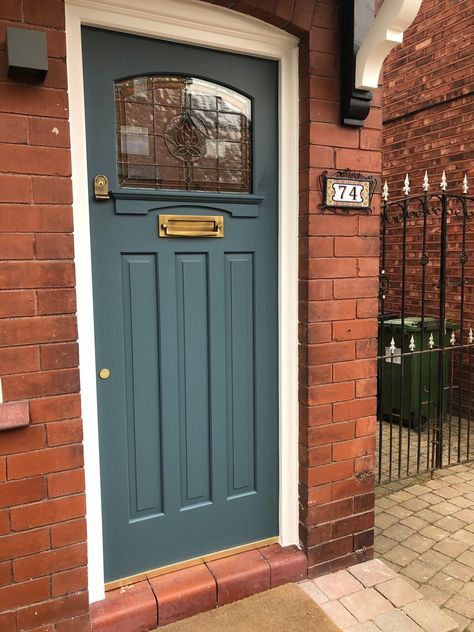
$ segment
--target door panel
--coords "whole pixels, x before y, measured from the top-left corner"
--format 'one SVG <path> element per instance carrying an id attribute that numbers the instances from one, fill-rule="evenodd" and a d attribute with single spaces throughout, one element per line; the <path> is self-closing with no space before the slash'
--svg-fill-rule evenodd
<path id="1" fill-rule="evenodd" d="M 209 309 L 208 264 L 206 254 L 197 253 L 190 255 L 176 254 L 177 329 L 178 345 L 179 379 L 178 398 L 179 403 L 181 486 L 181 508 L 188 508 L 211 501 L 210 423 L 209 386 L 209 370 L 210 366 L 209 347 Z"/>
<path id="2" fill-rule="evenodd" d="M 96 201 L 90 188 L 90 213 L 97 368 L 110 368 L 110 379 L 97 381 L 104 536 L 105 574 L 108 581 L 216 551 L 278 535 L 278 327 L 277 276 L 278 210 L 277 127 L 278 65 L 270 61 L 84 27 L 83 42 L 89 180 L 99 173 L 110 178 L 111 199 Z M 149 77 L 176 76 L 177 95 L 186 98 L 168 121 L 165 134 L 156 132 L 161 107 L 147 106 L 153 125 L 128 108 L 131 124 L 117 140 L 118 109 L 115 86 L 126 77 L 141 77 L 137 84 L 152 87 L 132 94 L 140 104 L 162 87 Z M 223 216 L 224 237 L 160 238 L 158 214 Z M 224 169 L 242 150 L 234 144 L 239 120 L 224 108 L 240 107 L 251 103 L 250 139 L 248 153 L 252 160 L 250 177 Z M 181 169 L 169 172 L 170 150 L 185 151 L 182 168 L 185 187 L 193 180 L 207 192 L 162 190 L 161 183 L 171 186 Z M 118 164 L 129 153 L 135 161 L 126 173 Z M 149 178 L 142 189 L 124 186 L 128 181 L 141 182 L 137 176 Z M 200 77 L 193 92 L 187 93 L 188 77 Z M 213 191 L 207 170 L 209 164 L 220 191 Z M 154 151 L 161 164 L 154 172 L 149 165 Z M 248 192 L 234 193 L 247 182 L 253 183 Z M 203 109 L 188 110 L 192 99 Z M 226 193 L 226 179 L 234 179 Z M 212 98 L 217 104 L 209 115 Z"/>
<path id="3" fill-rule="evenodd" d="M 255 491 L 255 462 L 254 387 L 254 286 L 253 253 L 227 253 L 224 258 L 226 295 L 225 299 L 226 315 L 227 401 L 228 492 L 228 498 L 238 495 Z"/>

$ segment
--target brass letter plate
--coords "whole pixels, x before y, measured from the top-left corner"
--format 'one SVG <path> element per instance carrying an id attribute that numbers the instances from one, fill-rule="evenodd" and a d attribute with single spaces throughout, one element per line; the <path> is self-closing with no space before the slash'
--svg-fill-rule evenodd
<path id="1" fill-rule="evenodd" d="M 160 237 L 199 237 L 222 238 L 224 235 L 224 216 L 218 216 L 179 215 L 159 215 L 158 220 L 158 231 Z"/>

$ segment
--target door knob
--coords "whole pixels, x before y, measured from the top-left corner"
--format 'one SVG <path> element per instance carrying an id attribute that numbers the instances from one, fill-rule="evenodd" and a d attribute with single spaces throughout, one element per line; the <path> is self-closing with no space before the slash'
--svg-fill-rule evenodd
<path id="1" fill-rule="evenodd" d="M 99 373 L 99 377 L 104 380 L 107 380 L 110 376 L 110 370 L 107 368 L 102 368 Z"/>

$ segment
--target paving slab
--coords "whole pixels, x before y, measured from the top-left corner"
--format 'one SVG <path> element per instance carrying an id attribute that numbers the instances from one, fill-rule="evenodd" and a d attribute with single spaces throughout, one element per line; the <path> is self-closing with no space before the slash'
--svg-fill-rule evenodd
<path id="1" fill-rule="evenodd" d="M 397 518 L 402 519 L 409 516 L 413 513 L 411 510 L 409 510 L 401 505 L 396 505 L 394 506 L 389 508 L 385 511 L 390 514 L 397 517 Z"/>
<path id="2" fill-rule="evenodd" d="M 375 619 L 377 616 L 393 609 L 392 604 L 376 590 L 372 588 L 367 589 L 342 598 L 340 602 L 358 621 L 362 622 Z"/>
<path id="3" fill-rule="evenodd" d="M 375 559 L 351 567 L 347 570 L 366 587 L 372 587 L 377 584 L 387 580 L 395 578 L 397 574 L 380 560 Z"/>
<path id="4" fill-rule="evenodd" d="M 420 534 L 433 540 L 440 541 L 449 536 L 451 533 L 438 526 L 435 526 L 435 524 L 430 524 L 430 525 L 421 530 Z M 436 522 L 438 521 L 433 521 Z"/>
<path id="5" fill-rule="evenodd" d="M 324 611 L 336 624 L 342 628 L 346 628 L 354 625 L 358 623 L 357 619 L 338 601 L 332 601 L 330 602 L 324 603 L 320 606 Z"/>
<path id="6" fill-rule="evenodd" d="M 465 632 L 465 631 L 471 622 L 471 620 L 467 618 L 460 614 L 443 607 L 443 611 L 458 624 L 457 632 Z"/>
<path id="7" fill-rule="evenodd" d="M 426 632 L 456 632 L 458 627 L 457 623 L 450 617 L 428 600 L 421 600 L 405 605 L 402 610 Z"/>
<path id="8" fill-rule="evenodd" d="M 423 628 L 416 624 L 407 614 L 402 611 L 394 609 L 390 612 L 380 615 L 375 619 L 375 623 L 378 627 L 378 628 L 384 632 L 424 632 Z"/>
<path id="9" fill-rule="evenodd" d="M 397 545 L 389 551 L 384 555 L 384 559 L 394 563 L 401 567 L 405 567 L 411 562 L 418 557 L 418 553 L 411 550 L 401 545 Z"/>
<path id="10" fill-rule="evenodd" d="M 425 563 L 419 559 L 416 559 L 408 565 L 402 569 L 401 573 L 414 580 L 420 584 L 426 583 L 431 577 L 437 573 L 437 569 Z"/>
<path id="11" fill-rule="evenodd" d="M 402 503 L 402 507 L 409 510 L 413 512 L 421 511 L 429 506 L 429 503 L 419 497 L 413 498 L 409 500 Z"/>
<path id="12" fill-rule="evenodd" d="M 459 508 L 454 504 L 447 501 L 443 501 L 432 506 L 431 509 L 444 516 L 452 515 L 459 511 Z"/>
<path id="13" fill-rule="evenodd" d="M 463 588 L 464 583 L 451 575 L 449 575 L 444 572 L 440 572 L 435 575 L 431 578 L 429 583 L 433 586 L 438 588 L 448 594 L 453 594 L 458 592 Z"/>
<path id="14" fill-rule="evenodd" d="M 474 574 L 474 568 L 466 565 L 456 560 L 449 563 L 443 570 L 446 574 L 459 580 L 465 583 L 469 581 L 473 578 Z"/>
<path id="15" fill-rule="evenodd" d="M 451 594 L 441 590 L 435 587 L 430 584 L 424 584 L 418 587 L 419 592 L 423 595 L 424 598 L 432 602 L 439 607 L 443 606 L 451 597 Z"/>
<path id="16" fill-rule="evenodd" d="M 333 573 L 313 580 L 313 582 L 317 588 L 327 596 L 329 600 L 335 600 L 359 591 L 363 590 L 364 586 L 351 574 L 345 570 L 341 570 Z"/>
<path id="17" fill-rule="evenodd" d="M 464 596 L 459 595 L 454 595 L 446 602 L 445 606 L 446 608 L 462 615 L 468 619 L 474 622 L 474 601 Z"/>
<path id="18" fill-rule="evenodd" d="M 382 594 L 387 599 L 397 608 L 398 608 L 412 602 L 423 598 L 423 595 L 411 586 L 407 581 L 400 577 L 398 577 L 376 585 L 376 590 Z"/>
<path id="19" fill-rule="evenodd" d="M 469 545 L 470 546 L 474 546 L 474 533 L 472 532 L 467 527 L 452 534 L 453 538 Z M 468 525 L 469 527 L 472 525 Z"/>
<path id="20" fill-rule="evenodd" d="M 415 533 L 411 538 L 403 543 L 404 546 L 418 553 L 421 553 L 430 549 L 435 545 L 437 541 L 422 535 L 419 533 Z"/>
<path id="21" fill-rule="evenodd" d="M 459 594 L 465 597 L 474 601 L 474 581 L 473 583 L 472 581 L 467 583 L 459 590 Z"/>
<path id="22" fill-rule="evenodd" d="M 458 531 L 466 526 L 467 523 L 452 516 L 445 516 L 439 520 L 435 522 L 435 525 L 445 531 L 452 533 Z"/>
<path id="23" fill-rule="evenodd" d="M 457 558 L 461 554 L 469 548 L 469 545 L 451 537 L 448 537 L 441 541 L 437 543 L 433 546 L 433 550 L 437 551 L 444 554 L 453 559 Z"/>
<path id="24" fill-rule="evenodd" d="M 386 529 L 399 522 L 399 518 L 386 512 L 383 512 L 377 515 L 377 526 L 382 529 Z"/>
<path id="25" fill-rule="evenodd" d="M 445 554 L 439 552 L 432 549 L 427 551 L 420 555 L 419 559 L 426 564 L 435 568 L 439 570 L 445 567 L 453 559 Z"/>
<path id="26" fill-rule="evenodd" d="M 420 518 L 415 514 L 401 520 L 400 519 L 401 524 L 418 531 L 427 526 L 428 526 L 428 522 Z"/>
<path id="27" fill-rule="evenodd" d="M 397 545 L 396 541 L 386 537 L 383 532 L 376 537 L 376 538 L 374 547 L 376 551 L 382 554 L 390 550 Z"/>
<path id="28" fill-rule="evenodd" d="M 321 591 L 316 587 L 312 581 L 305 581 L 299 584 L 299 585 L 316 603 L 320 605 L 329 601 L 328 597 Z"/>

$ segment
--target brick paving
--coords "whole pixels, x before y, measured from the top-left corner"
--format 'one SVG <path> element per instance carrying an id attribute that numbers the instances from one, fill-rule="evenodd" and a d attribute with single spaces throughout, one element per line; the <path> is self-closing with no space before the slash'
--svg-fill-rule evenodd
<path id="1" fill-rule="evenodd" d="M 414 587 L 411 582 L 399 575 L 383 561 L 376 559 L 313 580 L 300 583 L 305 592 L 314 599 L 332 620 L 345 632 L 456 632 L 460 629 L 457 622 Z"/>
<path id="2" fill-rule="evenodd" d="M 400 426 L 395 418 L 392 424 L 388 421 L 378 421 L 376 437 L 376 471 L 382 485 L 392 478 L 408 478 L 414 476 L 419 472 L 427 472 L 431 468 L 433 461 L 433 428 L 425 427 L 422 433 L 418 433 L 406 425 Z M 469 455 L 469 446 L 472 441 L 471 421 L 464 418 L 460 419 L 454 415 L 448 415 L 443 423 L 443 465 L 455 465 L 468 459 Z M 382 450 L 378 449 L 382 437 Z M 404 488 L 407 483 L 402 483 L 400 488 Z"/>
<path id="3" fill-rule="evenodd" d="M 434 472 L 428 476 L 381 485 L 377 488 L 375 528 L 375 555 L 407 582 L 426 599 L 439 606 L 443 613 L 456 621 L 460 632 L 474 632 L 474 463 L 469 463 Z M 418 616 L 414 605 L 401 609 L 419 625 L 423 615 L 418 604 Z M 390 596 L 381 591 L 386 598 Z"/>

